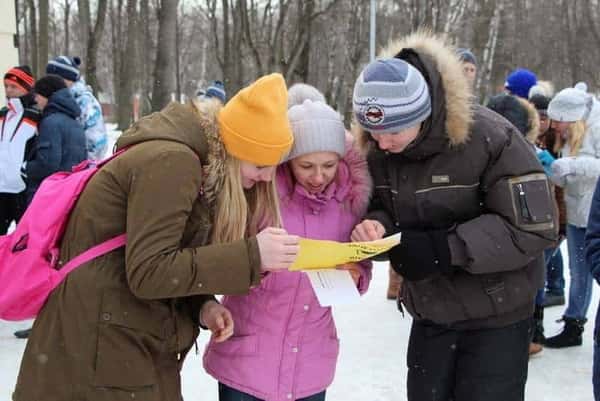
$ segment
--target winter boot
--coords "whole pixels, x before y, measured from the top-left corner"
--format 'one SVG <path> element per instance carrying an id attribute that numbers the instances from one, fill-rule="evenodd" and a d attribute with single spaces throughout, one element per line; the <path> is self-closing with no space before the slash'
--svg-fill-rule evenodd
<path id="1" fill-rule="evenodd" d="M 387 291 L 387 300 L 393 300 L 397 299 L 402 283 L 402 277 L 392 269 L 391 265 L 389 268 L 389 279 Z"/>
<path id="2" fill-rule="evenodd" d="M 544 342 L 545 342 L 543 322 L 544 314 L 544 307 L 536 304 L 533 319 L 533 334 L 532 339 L 529 346 L 529 356 L 534 355 L 542 351 Z"/>
<path id="3" fill-rule="evenodd" d="M 549 348 L 561 348 L 582 345 L 582 334 L 584 330 L 584 325 L 588 319 L 578 319 L 563 317 L 565 324 L 562 332 L 554 337 L 547 338 L 544 343 L 545 346 Z"/>

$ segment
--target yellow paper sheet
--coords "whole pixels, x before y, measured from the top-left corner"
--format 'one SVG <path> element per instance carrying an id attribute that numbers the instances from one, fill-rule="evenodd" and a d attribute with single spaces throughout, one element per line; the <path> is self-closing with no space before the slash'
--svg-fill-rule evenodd
<path id="1" fill-rule="evenodd" d="M 297 259 L 289 270 L 293 271 L 332 268 L 348 263 L 361 261 L 387 251 L 396 245 L 400 243 L 401 233 L 399 233 L 379 240 L 367 242 L 341 243 L 335 241 L 300 239 L 300 251 Z"/>

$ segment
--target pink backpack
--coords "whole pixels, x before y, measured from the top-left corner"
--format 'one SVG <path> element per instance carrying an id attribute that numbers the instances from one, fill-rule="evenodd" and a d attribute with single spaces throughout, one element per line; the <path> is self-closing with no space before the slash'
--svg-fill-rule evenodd
<path id="1" fill-rule="evenodd" d="M 8 235 L 0 236 L 0 282 L 2 286 L 0 293 L 0 319 L 11 320 L 21 320 L 35 317 L 50 294 L 70 272 L 79 266 L 126 244 L 126 235 L 122 234 L 93 247 L 72 259 L 63 266 L 59 255 L 62 238 L 72 211 L 80 195 L 90 179 L 102 166 L 126 150 L 124 149 L 94 166 L 90 161 L 85 161 L 74 167 L 72 172 L 59 172 L 50 176 L 43 181 L 15 231 Z"/>

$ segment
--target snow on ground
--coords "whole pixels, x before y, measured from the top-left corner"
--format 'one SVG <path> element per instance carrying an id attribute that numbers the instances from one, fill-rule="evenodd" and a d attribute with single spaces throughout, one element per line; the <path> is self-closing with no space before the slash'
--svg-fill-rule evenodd
<path id="1" fill-rule="evenodd" d="M 360 304 L 336 307 L 334 312 L 341 340 L 340 355 L 335 381 L 329 389 L 327 399 L 331 401 L 405 401 L 406 364 L 405 360 L 411 321 L 408 315 L 403 318 L 396 308 L 395 302 L 386 300 L 387 268 L 383 263 L 376 263 L 370 290 L 363 298 Z M 598 303 L 598 292 L 596 288 L 588 316 L 589 322 L 586 327 L 583 346 L 557 350 L 545 349 L 541 354 L 530 359 L 526 401 L 592 401 L 592 377 L 593 323 Z M 10 400 L 26 341 L 16 339 L 12 333 L 17 330 L 29 327 L 32 322 L 0 322 L 0 400 Z M 186 401 L 217 401 L 217 383 L 202 370 L 201 354 L 208 339 L 207 333 L 202 333 L 198 341 L 200 356 L 191 352 L 186 361 L 182 372 L 183 394 Z M 546 334 L 550 336 L 558 332 L 563 325 L 555 322 L 563 314 L 564 306 L 546 308 L 545 324 Z M 109 133 L 109 149 L 111 149 L 119 133 L 112 127 Z M 566 243 L 562 243 L 567 281 L 568 277 Z"/>
<path id="2" fill-rule="evenodd" d="M 376 263 L 373 280 L 369 291 L 363 298 L 360 304 L 337 307 L 334 312 L 341 341 L 341 352 L 335 381 L 329 389 L 327 399 L 331 401 L 406 401 L 405 389 L 406 369 L 405 359 L 411 320 L 408 316 L 403 318 L 397 310 L 394 302 L 385 300 L 387 280 L 387 267 L 381 263 Z M 526 401 L 592 401 L 592 344 L 593 320 L 598 302 L 598 292 L 596 288 L 588 316 L 591 321 L 586 327 L 583 346 L 557 350 L 545 349 L 541 355 L 533 357 L 530 362 Z M 28 327 L 30 322 L 0 322 L 0 400 L 9 400 L 17 376 L 21 355 L 25 346 L 25 341 L 14 338 L 13 331 Z M 183 392 L 185 401 L 217 401 L 217 383 L 202 370 L 201 354 L 209 336 L 204 331 L 198 341 L 200 356 L 191 352 L 186 361 L 183 371 Z M 555 334 L 562 325 L 554 322 L 562 315 L 563 307 L 553 307 L 546 310 L 545 324 L 547 333 Z"/>

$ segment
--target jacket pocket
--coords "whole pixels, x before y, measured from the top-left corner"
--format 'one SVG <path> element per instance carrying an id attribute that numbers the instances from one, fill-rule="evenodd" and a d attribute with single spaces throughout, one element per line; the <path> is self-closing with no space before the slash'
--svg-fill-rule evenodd
<path id="1" fill-rule="evenodd" d="M 173 327 L 168 306 L 152 302 L 145 302 L 136 298 L 126 290 L 121 289 L 104 290 L 98 325 L 98 331 L 94 378 L 93 385 L 97 387 L 99 392 L 109 389 L 120 389 L 144 391 L 145 395 L 143 399 L 155 400 L 152 395 L 156 385 L 157 375 L 154 364 L 155 358 L 164 357 L 167 346 L 166 337 L 174 334 L 168 327 Z"/>
<path id="2" fill-rule="evenodd" d="M 441 186 L 422 189 L 415 192 L 415 194 L 419 219 L 434 228 L 446 228 L 454 224 L 462 222 L 473 218 L 477 216 L 481 213 L 479 183 L 464 185 L 457 185 Z"/>
<path id="3" fill-rule="evenodd" d="M 516 177 L 509 180 L 509 184 L 511 189 L 512 202 L 515 218 L 515 225 L 520 228 L 531 231 L 542 231 L 554 228 L 553 218 L 554 212 L 550 194 L 551 193 L 547 179 L 544 174 L 531 174 L 526 176 Z"/>
<path id="4" fill-rule="evenodd" d="M 458 272 L 451 276 L 441 276 L 435 279 L 416 282 L 406 282 L 402 291 L 403 303 L 412 316 L 418 319 L 429 320 L 439 324 L 451 324 L 467 320 L 484 319 L 499 316 L 516 310 L 532 302 L 535 294 L 534 286 L 528 277 L 526 269 L 516 271 L 481 275 L 474 275 L 464 272 Z"/>
<path id="5" fill-rule="evenodd" d="M 243 336 L 234 336 L 222 343 L 211 343 L 209 348 L 216 353 L 227 356 L 239 357 L 243 356 L 248 357 L 257 355 L 258 351 L 258 335 L 245 335 Z"/>
<path id="6" fill-rule="evenodd" d="M 429 320 L 436 323 L 443 324 L 452 323 L 457 321 L 469 319 L 470 315 L 464 306 L 462 305 L 460 297 L 449 279 L 445 276 L 439 276 L 434 279 L 411 282 L 404 282 L 401 294 L 403 298 L 403 302 L 410 314 L 417 319 Z"/>
<path id="7" fill-rule="evenodd" d="M 530 281 L 526 269 L 522 269 L 516 271 L 478 275 L 472 275 L 465 273 L 455 284 L 462 303 L 469 314 L 470 318 L 479 319 L 500 316 L 518 309 L 532 302 L 535 292 L 533 284 Z"/>

